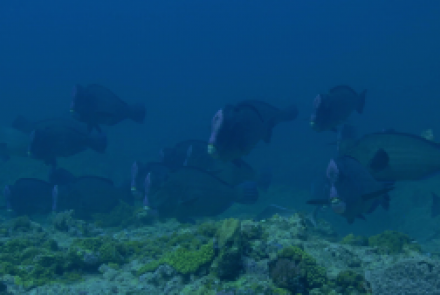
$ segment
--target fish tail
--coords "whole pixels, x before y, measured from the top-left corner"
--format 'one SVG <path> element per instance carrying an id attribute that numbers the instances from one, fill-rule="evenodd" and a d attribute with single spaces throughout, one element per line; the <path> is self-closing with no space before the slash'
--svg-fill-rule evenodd
<path id="1" fill-rule="evenodd" d="M 137 123 L 142 124 L 144 121 L 146 113 L 145 105 L 141 103 L 136 103 L 129 106 L 129 118 L 133 121 Z"/>
<path id="2" fill-rule="evenodd" d="M 365 101 L 367 90 L 363 90 L 359 95 L 359 102 L 356 110 L 357 110 L 358 113 L 361 114 L 363 113 L 363 110 L 365 105 Z"/>

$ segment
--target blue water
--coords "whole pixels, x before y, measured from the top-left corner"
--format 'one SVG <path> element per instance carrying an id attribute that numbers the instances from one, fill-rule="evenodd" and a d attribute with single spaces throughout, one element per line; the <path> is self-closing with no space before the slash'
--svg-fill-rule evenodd
<path id="1" fill-rule="evenodd" d="M 148 109 L 145 125 L 124 122 L 108 130 L 110 141 L 107 158 L 99 158 L 97 162 L 112 158 L 116 163 L 108 168 L 117 171 L 116 175 L 129 174 L 131 162 L 137 158 L 154 158 L 161 147 L 189 138 L 208 139 L 212 115 L 226 103 L 232 103 L 249 98 L 260 98 L 280 107 L 297 103 L 300 110 L 299 118 L 293 123 L 276 127 L 271 145 L 260 144 L 247 159 L 255 166 L 269 165 L 273 168 L 275 185 L 285 185 L 300 189 L 308 190 L 312 181 L 334 153 L 334 148 L 327 145 L 335 139 L 334 133 L 313 133 L 308 123 L 314 96 L 338 84 L 348 84 L 357 90 L 368 89 L 366 108 L 363 115 L 354 114 L 351 120 L 362 130 L 368 132 L 389 128 L 417 134 L 430 127 L 439 133 L 440 115 L 439 85 L 440 65 L 440 1 L 129 1 L 54 1 L 15 1 L 5 0 L 0 3 L 0 102 L 0 124 L 8 125 L 19 114 L 38 119 L 68 112 L 73 84 L 97 83 L 107 86 L 128 102 L 143 101 Z M 292 196 L 292 200 L 282 200 L 284 206 L 307 208 Z M 382 222 L 379 217 L 369 223 L 352 227 L 366 230 Z"/>

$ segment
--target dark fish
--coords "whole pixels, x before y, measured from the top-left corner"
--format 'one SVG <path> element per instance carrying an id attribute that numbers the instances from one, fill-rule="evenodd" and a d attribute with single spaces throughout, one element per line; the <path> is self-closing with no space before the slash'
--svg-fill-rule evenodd
<path id="1" fill-rule="evenodd" d="M 440 145 L 436 143 L 415 135 L 396 132 L 380 132 L 366 135 L 355 141 L 351 145 L 347 145 L 340 153 L 354 158 L 367 168 L 372 175 L 378 180 L 383 181 L 392 181 L 417 180 L 424 179 L 437 174 L 440 170 Z"/>
<path id="2" fill-rule="evenodd" d="M 234 202 L 238 202 L 246 204 L 253 203 L 258 199 L 258 193 L 255 183 L 247 182 L 235 187 L 228 184 L 210 173 L 194 167 L 182 167 L 177 170 L 170 172 L 166 180 L 162 180 L 160 184 L 156 184 L 157 189 L 154 191 L 149 187 L 155 185 L 154 173 L 149 173 L 146 178 L 145 205 L 157 212 L 160 217 L 174 217 L 180 219 L 199 217 L 214 216 L 222 213 Z"/>
<path id="3" fill-rule="evenodd" d="M 84 125 L 71 119 L 57 118 L 37 122 L 33 124 L 34 128 L 30 134 L 30 138 L 28 150 L 29 155 L 37 159 L 43 160 L 48 164 L 56 167 L 56 157 L 68 157 L 84 151 L 89 148 L 97 152 L 102 153 L 104 152 L 107 146 L 107 137 L 103 134 L 90 134 Z"/>
<path id="4" fill-rule="evenodd" d="M 139 192 L 143 193 L 145 189 L 145 179 L 148 174 L 152 171 L 156 178 L 165 179 L 171 170 L 175 169 L 175 167 L 172 168 L 160 162 L 149 162 L 143 165 L 141 161 L 136 161 L 132 164 L 131 171 L 131 192 Z"/>
<path id="5" fill-rule="evenodd" d="M 110 179 L 94 176 L 83 176 L 75 179 L 73 182 L 66 186 L 58 186 L 58 195 L 57 210 L 75 210 L 75 214 L 81 218 L 89 218 L 92 214 L 99 213 L 109 213 L 119 202 L 119 200 L 124 199 L 131 193 L 128 187 L 123 189 L 116 187 Z"/>
<path id="6" fill-rule="evenodd" d="M 440 215 L 440 199 L 437 194 L 436 194 L 432 192 L 432 198 L 431 213 L 431 217 L 434 218 Z"/>
<path id="7" fill-rule="evenodd" d="M 130 119 L 137 123 L 143 123 L 145 116 L 145 108 L 144 104 L 134 104 L 130 105 L 123 101 L 110 90 L 102 86 L 96 84 L 92 84 L 85 87 L 78 85 L 75 86 L 70 110 L 76 120 L 87 123 L 91 131 L 94 128 L 100 131 L 99 125 L 104 125 L 113 126 L 126 119 Z"/>
<path id="8" fill-rule="evenodd" d="M 355 218 L 365 219 L 364 215 L 373 212 L 380 203 L 386 210 L 389 206 L 389 197 L 387 194 L 394 188 L 389 184 L 381 183 L 374 179 L 373 177 L 357 160 L 350 157 L 343 156 L 331 160 L 327 168 L 326 174 L 332 186 L 329 193 L 329 198 L 312 200 L 308 201 L 309 204 L 318 205 L 329 205 L 335 213 L 344 217 L 349 223 L 353 222 Z"/>
<path id="9" fill-rule="evenodd" d="M 342 85 L 341 86 L 337 86 L 329 90 L 328 94 L 319 94 L 314 100 L 314 109 L 311 118 L 311 125 L 314 130 L 319 132 L 324 131 L 335 131 L 338 125 L 344 122 L 355 109 L 360 114 L 362 114 L 365 103 L 365 99 L 366 89 L 359 94 L 348 86 Z"/>
<path id="10" fill-rule="evenodd" d="M 267 103 L 255 100 L 248 100 L 235 105 L 227 105 L 216 113 L 212 120 L 211 135 L 208 144 L 208 153 L 214 157 L 226 161 L 232 161 L 240 158 L 245 155 L 249 154 L 256 144 L 262 140 L 268 143 L 271 141 L 272 131 L 275 126 L 281 122 L 294 120 L 298 113 L 297 108 L 293 106 L 285 110 L 281 110 Z"/>
<path id="11" fill-rule="evenodd" d="M 72 183 L 76 178 L 75 177 L 72 173 L 67 170 L 63 168 L 55 168 L 57 169 L 52 169 L 49 173 L 49 183 L 56 185 L 68 185 Z"/>
<path id="12" fill-rule="evenodd" d="M 175 146 L 162 149 L 160 152 L 160 156 L 161 162 L 170 167 L 176 168 L 182 166 L 190 166 L 199 168 L 204 170 L 211 171 L 216 169 L 216 161 L 208 154 L 207 149 L 207 142 L 200 140 L 186 140 L 176 144 Z"/>
<path id="13" fill-rule="evenodd" d="M 292 215 L 296 213 L 294 210 L 288 209 L 274 204 L 270 204 L 262 211 L 254 217 L 254 221 L 259 221 L 270 218 L 276 214 L 287 217 Z"/>
<path id="14" fill-rule="evenodd" d="M 27 154 L 29 143 L 29 137 L 27 134 L 13 128 L 7 127 L 0 127 L 0 159 L 6 160 L 13 156 L 27 157 L 29 155 Z"/>
<path id="15" fill-rule="evenodd" d="M 47 214 L 51 212 L 53 208 L 54 199 L 53 197 L 54 185 L 42 180 L 33 178 L 20 178 L 12 185 L 6 185 L 4 189 L 4 194 L 6 201 L 8 210 L 12 210 L 18 215 L 43 214 Z"/>
<path id="16" fill-rule="evenodd" d="M 186 140 L 177 144 L 172 148 L 166 148 L 161 150 L 161 156 L 162 162 L 169 167 L 176 169 L 182 166 L 188 166 L 198 168 L 209 172 L 216 175 L 219 178 L 233 186 L 240 184 L 246 181 L 257 181 L 259 189 L 266 191 L 271 184 L 272 176 L 272 171 L 268 168 L 264 168 L 259 174 L 247 163 L 243 159 L 238 159 L 232 162 L 225 162 L 219 159 L 215 159 L 209 155 L 206 148 L 208 142 L 197 140 Z"/>

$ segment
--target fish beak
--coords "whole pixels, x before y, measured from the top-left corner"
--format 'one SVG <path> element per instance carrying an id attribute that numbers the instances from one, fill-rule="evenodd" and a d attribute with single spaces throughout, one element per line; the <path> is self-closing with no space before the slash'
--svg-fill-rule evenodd
<path id="1" fill-rule="evenodd" d="M 70 113 L 74 113 L 76 111 L 74 109 L 70 109 Z"/>
<path id="2" fill-rule="evenodd" d="M 314 121 L 311 121 L 310 124 L 311 127 L 314 127 L 315 123 Z"/>
<path id="3" fill-rule="evenodd" d="M 337 198 L 333 198 L 331 201 L 332 204 L 336 204 L 340 202 L 341 201 Z"/>
<path id="4" fill-rule="evenodd" d="M 216 153 L 216 150 L 214 145 L 210 144 L 208 144 L 208 146 L 207 151 L 209 155 L 212 155 Z"/>
<path id="5" fill-rule="evenodd" d="M 136 192 L 136 190 L 137 192 L 136 187 L 132 186 L 131 189 L 132 192 Z"/>

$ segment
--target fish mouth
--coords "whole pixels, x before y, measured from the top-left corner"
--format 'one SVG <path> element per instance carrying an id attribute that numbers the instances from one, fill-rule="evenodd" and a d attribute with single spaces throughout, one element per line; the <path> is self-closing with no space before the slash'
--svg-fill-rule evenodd
<path id="1" fill-rule="evenodd" d="M 334 198 L 331 200 L 331 204 L 334 205 L 340 203 L 340 199 L 336 198 Z"/>
<path id="2" fill-rule="evenodd" d="M 207 151 L 209 155 L 215 155 L 217 151 L 216 150 L 215 146 L 212 144 L 208 144 Z"/>
<path id="3" fill-rule="evenodd" d="M 346 204 L 338 198 L 334 198 L 330 201 L 332 209 L 336 214 L 343 214 L 345 212 L 346 208 Z"/>
<path id="4" fill-rule="evenodd" d="M 131 190 L 132 192 L 136 192 L 137 190 L 135 186 L 131 186 Z"/>
<path id="5" fill-rule="evenodd" d="M 74 113 L 76 111 L 74 109 L 70 109 L 70 113 Z"/>
<path id="6" fill-rule="evenodd" d="M 310 124 L 311 127 L 314 127 L 315 125 L 315 121 L 311 121 Z"/>

